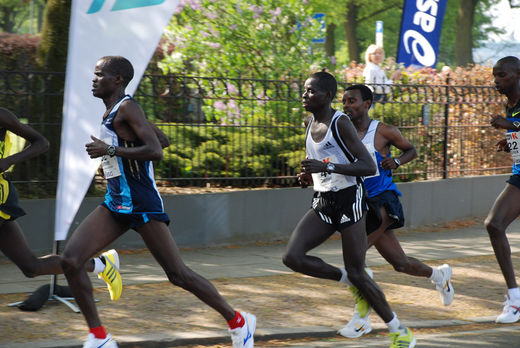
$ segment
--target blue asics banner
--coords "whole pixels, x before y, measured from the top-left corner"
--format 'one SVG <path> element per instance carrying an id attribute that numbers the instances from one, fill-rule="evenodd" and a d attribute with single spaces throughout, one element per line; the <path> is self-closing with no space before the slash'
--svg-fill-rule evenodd
<path id="1" fill-rule="evenodd" d="M 406 67 L 410 66 L 415 67 L 436 67 L 438 51 L 443 19 L 446 7 L 447 0 L 406 0 L 403 11 L 397 57 L 397 62 L 402 64 Z"/>

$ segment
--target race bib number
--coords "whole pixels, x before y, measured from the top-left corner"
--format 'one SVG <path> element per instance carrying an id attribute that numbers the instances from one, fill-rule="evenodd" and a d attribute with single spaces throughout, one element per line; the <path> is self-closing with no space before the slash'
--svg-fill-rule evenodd
<path id="1" fill-rule="evenodd" d="M 111 157 L 111 156 L 106 155 L 102 157 L 102 166 L 105 179 L 109 179 L 120 176 L 121 174 L 119 167 L 118 161 L 116 156 Z"/>
<path id="2" fill-rule="evenodd" d="M 509 150 L 515 164 L 519 165 L 520 163 L 520 132 L 509 132 L 511 133 L 506 133 L 506 138 Z"/>
<path id="3" fill-rule="evenodd" d="M 104 155 L 102 158 L 102 167 L 105 179 L 110 179 L 116 177 L 121 176 L 121 172 L 119 166 L 118 160 L 116 156 L 112 157 L 108 155 Z M 112 144 L 111 139 L 107 138 L 102 141 L 108 144 Z"/>
<path id="4" fill-rule="evenodd" d="M 380 175 L 379 168 L 377 161 L 376 152 L 375 147 L 372 145 L 374 144 L 365 144 L 365 146 L 367 150 L 371 156 L 373 160 L 376 165 L 376 172 L 374 175 L 365 177 L 365 178 L 369 178 L 376 177 Z"/>

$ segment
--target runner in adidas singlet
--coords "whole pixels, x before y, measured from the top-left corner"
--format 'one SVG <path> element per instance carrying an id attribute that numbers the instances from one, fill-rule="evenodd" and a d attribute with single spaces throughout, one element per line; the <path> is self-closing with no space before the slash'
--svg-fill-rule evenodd
<path id="1" fill-rule="evenodd" d="M 364 297 L 388 326 L 394 341 L 401 347 L 412 347 L 415 341 L 410 330 L 402 326 L 386 301 L 385 296 L 377 285 L 364 270 L 366 247 L 366 195 L 361 177 L 375 174 L 376 165 L 358 137 L 352 123 L 348 117 L 339 111 L 333 110 L 331 104 L 337 93 L 337 84 L 335 78 L 327 72 L 319 72 L 311 75 L 304 84 L 303 107 L 313 115 L 308 122 L 305 141 L 307 158 L 301 162 L 301 172 L 298 176 L 303 186 L 314 184 L 314 195 L 311 208 L 298 223 L 291 236 L 283 260 L 284 264 L 295 271 L 314 277 L 333 280 L 355 287 L 360 297 Z M 325 241 L 337 230 L 341 235 L 345 268 L 337 268 L 314 256 L 308 255 L 310 251 Z M 406 340 L 410 341 L 411 345 L 405 344 Z"/>
<path id="2" fill-rule="evenodd" d="M 378 251 L 397 271 L 416 276 L 428 278 L 435 284 L 444 305 L 450 305 L 453 299 L 453 288 L 451 284 L 451 267 L 445 265 L 435 268 L 426 265 L 420 261 L 405 254 L 393 230 L 404 226 L 404 216 L 402 206 L 399 199 L 400 193 L 392 178 L 393 171 L 401 165 L 413 160 L 417 155 L 415 148 L 408 140 L 403 137 L 397 127 L 384 124 L 376 120 L 371 119 L 368 113 L 372 103 L 373 95 L 371 89 L 364 85 L 359 84 L 347 87 L 343 97 L 343 111 L 348 114 L 354 125 L 358 135 L 367 149 L 377 167 L 376 174 L 365 178 L 364 184 L 368 194 L 369 211 L 367 217 L 367 230 L 368 236 L 367 249 L 374 245 Z M 369 311 L 364 315 L 360 315 L 362 311 L 356 310 L 352 319 L 339 333 L 345 336 L 352 338 L 371 331 L 369 315 Z M 398 157 L 392 157 L 390 149 L 392 145 L 402 152 Z M 360 307 L 360 300 L 356 299 L 356 308 Z"/>
<path id="3" fill-rule="evenodd" d="M 520 214 L 520 164 L 520 61 L 517 57 L 509 56 L 497 61 L 493 68 L 493 74 L 496 90 L 507 97 L 506 112 L 506 117 L 499 115 L 492 117 L 490 124 L 495 128 L 506 130 L 505 138 L 499 141 L 496 145 L 498 151 L 508 151 L 513 159 L 512 173 L 504 189 L 497 198 L 485 221 L 485 225 L 498 262 L 507 286 L 507 292 L 502 313 L 496 319 L 497 323 L 512 323 L 520 320 L 520 290 L 517 283 L 511 256 L 511 251 L 506 233 L 507 228 Z"/>
<path id="4" fill-rule="evenodd" d="M 179 251 L 168 227 L 169 218 L 163 211 L 163 204 L 155 185 L 152 161 L 162 159 L 162 148 L 169 145 L 162 132 L 147 121 L 142 109 L 134 100 L 125 94 L 125 89 L 133 76 L 133 67 L 126 58 L 118 56 L 102 57 L 97 63 L 93 83 L 93 95 L 103 100 L 107 110 L 103 117 L 100 137 L 91 136 L 92 142 L 86 144 L 86 150 L 91 158 L 102 158 L 102 169 L 107 182 L 107 192 L 104 203 L 96 208 L 76 229 L 68 241 L 62 256 L 62 264 L 69 284 L 89 327 L 89 335 L 84 347 L 97 347 L 116 348 L 117 344 L 102 326 L 92 294 L 92 286 L 82 267 L 88 258 L 98 252 L 130 229 L 134 229 L 140 234 L 149 250 L 164 270 L 171 283 L 191 292 L 205 303 L 220 313 L 229 325 L 234 347 L 253 347 L 256 317 L 248 313 L 235 311 L 209 282 L 186 266 L 180 257 Z M 91 291 L 84 291 L 85 284 Z"/>
<path id="5" fill-rule="evenodd" d="M 315 192 L 312 207 L 320 218 L 325 222 L 341 229 L 353 224 L 360 220 L 366 210 L 365 193 L 361 178 L 338 173 L 324 171 L 326 172 L 311 173 Z M 313 119 L 310 120 L 306 132 L 306 149 L 307 159 L 312 159 L 321 161 L 323 165 L 334 164 L 349 164 L 357 162 L 342 139 L 339 132 L 338 123 L 341 117 L 348 117 L 339 111 L 336 111 L 333 115 L 324 137 L 319 141 L 314 140 L 311 132 L 313 123 Z"/>
<path id="6" fill-rule="evenodd" d="M 307 158 L 320 160 L 324 163 L 340 163 L 349 164 L 356 161 L 339 135 L 338 124 L 339 117 L 348 117 L 339 111 L 336 111 L 332 117 L 329 127 L 323 139 L 318 142 L 314 140 L 309 131 L 312 128 L 313 122 L 312 118 L 309 122 L 306 133 L 306 150 Z M 330 173 L 325 172 L 321 173 L 312 173 L 315 191 L 322 192 L 332 191 L 336 192 L 340 190 L 357 184 L 359 180 L 355 177 L 336 173 Z"/>

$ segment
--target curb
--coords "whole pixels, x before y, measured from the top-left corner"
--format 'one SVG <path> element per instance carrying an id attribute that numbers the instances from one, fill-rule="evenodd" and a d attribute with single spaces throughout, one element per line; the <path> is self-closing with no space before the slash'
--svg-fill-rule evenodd
<path id="1" fill-rule="evenodd" d="M 179 347 L 189 345 L 204 345 L 225 344 L 231 342 L 230 337 L 226 331 L 222 330 L 216 331 L 202 331 L 178 334 L 172 335 L 167 333 L 133 336 L 117 336 L 117 343 L 120 348 L 163 348 L 166 344 L 170 347 Z M 267 341 L 277 339 L 329 338 L 333 338 L 337 336 L 337 330 L 333 330 L 329 327 L 317 326 L 309 326 L 311 327 L 287 328 L 270 328 L 258 329 L 255 333 L 255 341 Z M 481 317 L 471 318 L 467 320 L 426 320 L 418 322 L 408 321 L 402 321 L 403 324 L 413 329 L 436 328 L 458 326 L 474 324 L 478 323 L 482 324 L 495 322 L 495 316 L 489 316 L 487 317 Z M 56 342 L 45 341 L 14 344 L 0 345 L 0 348 L 49 348 L 53 347 L 60 348 L 80 348 L 83 342 L 75 340 L 70 340 L 66 341 Z M 387 331 L 386 325 L 382 323 L 376 323 L 372 325 L 372 333 L 380 334 Z"/>

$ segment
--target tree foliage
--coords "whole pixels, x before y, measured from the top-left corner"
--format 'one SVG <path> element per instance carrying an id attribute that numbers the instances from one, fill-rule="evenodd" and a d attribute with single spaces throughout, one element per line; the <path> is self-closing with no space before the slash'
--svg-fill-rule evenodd
<path id="1" fill-rule="evenodd" d="M 20 33 L 24 34 L 28 33 L 33 34 L 39 32 L 41 26 L 46 0 L 0 0 L 0 30 L 5 32 L 14 33 Z"/>
<path id="2" fill-rule="evenodd" d="M 241 73 L 247 75 L 278 77 L 294 73 L 308 72 L 314 68 L 327 65 L 328 62 L 321 44 L 318 50 L 312 43 L 313 38 L 324 37 L 325 34 L 320 22 L 312 19 L 311 6 L 304 5 L 306 1 L 288 0 L 277 2 L 269 0 L 257 0 L 253 1 L 239 0 L 230 2 L 219 0 L 191 0 L 182 3 L 165 33 L 166 39 L 165 49 L 167 53 L 165 58 L 160 64 L 162 70 L 170 72 L 195 72 L 199 74 L 215 76 Z"/>

